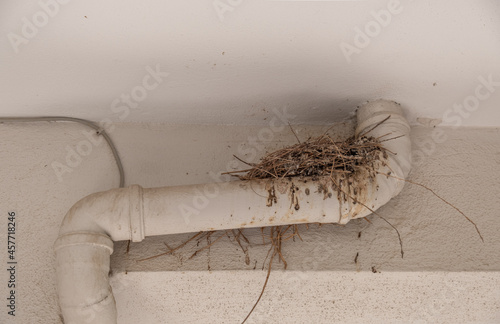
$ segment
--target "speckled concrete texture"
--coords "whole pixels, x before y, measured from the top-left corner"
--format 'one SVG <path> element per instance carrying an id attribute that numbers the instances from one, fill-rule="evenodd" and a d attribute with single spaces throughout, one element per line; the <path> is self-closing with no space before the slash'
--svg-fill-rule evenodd
<path id="1" fill-rule="evenodd" d="M 313 272 L 277 271 L 272 274 L 266 290 L 260 302 L 247 323 L 254 324 L 277 323 L 281 324 L 374 323 L 419 323 L 500 323 L 500 275 L 495 272 L 468 273 L 418 272 L 357 273 L 340 271 L 321 271 Z M 205 272 L 176 272 L 148 273 L 138 272 L 119 275 L 112 280 L 118 305 L 119 323 L 148 323 L 153 324 L 176 323 L 241 323 L 252 307 L 260 292 L 266 274 L 262 271 L 223 271 Z"/>

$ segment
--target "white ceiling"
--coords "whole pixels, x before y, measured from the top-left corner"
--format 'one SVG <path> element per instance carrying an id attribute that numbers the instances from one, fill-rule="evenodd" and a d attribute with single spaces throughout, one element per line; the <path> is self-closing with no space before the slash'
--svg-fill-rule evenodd
<path id="1" fill-rule="evenodd" d="M 221 124 L 266 124 L 273 107 L 287 107 L 296 116 L 293 123 L 329 123 L 347 118 L 360 102 L 377 98 L 393 99 L 401 103 L 414 124 L 418 117 L 442 119 L 445 112 L 474 94 L 481 76 L 500 82 L 500 2 L 495 0 L 401 1 L 400 5 L 393 5 L 394 1 L 258 1 L 222 0 L 194 1 L 60 1 L 56 9 L 56 0 L 35 1 L 1 1 L 0 7 L 0 77 L 1 116 L 62 115 L 98 120 L 109 118 L 116 121 Z M 478 109 L 471 113 L 450 112 L 446 123 L 474 126 L 500 126 L 500 86 L 494 85 L 491 94 L 483 87 Z M 148 66 L 170 73 L 157 88 L 148 91 L 145 99 L 126 116 L 122 104 L 111 107 L 115 99 L 141 85 Z M 341 43 L 352 45 L 358 29 L 377 28 L 372 11 L 387 10 L 394 7 L 389 23 L 374 32 L 367 45 L 347 60 L 341 49 Z M 50 3 L 51 16 L 45 14 L 41 3 Z M 214 5 L 228 8 L 220 17 Z M 40 27 L 33 31 L 29 24 L 38 19 Z"/>

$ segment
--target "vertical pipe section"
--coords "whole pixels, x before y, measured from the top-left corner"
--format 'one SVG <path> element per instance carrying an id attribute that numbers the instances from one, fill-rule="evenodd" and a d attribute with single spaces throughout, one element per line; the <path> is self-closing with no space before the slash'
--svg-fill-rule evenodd
<path id="1" fill-rule="evenodd" d="M 113 241 L 105 234 L 83 232 L 63 235 L 59 237 L 54 246 L 56 257 L 57 289 L 61 311 L 66 324 L 77 324 L 81 323 L 96 324 L 115 324 L 117 316 L 115 302 L 109 282 L 110 255 L 113 251 Z"/>
<path id="2" fill-rule="evenodd" d="M 144 232 L 142 208 L 142 188 L 136 185 L 126 188 L 121 188 L 93 194 L 82 199 L 69 210 L 61 225 L 59 236 L 54 245 L 56 261 L 57 289 L 61 311 L 66 324 L 115 324 L 117 318 L 115 301 L 109 284 L 110 256 L 113 251 L 113 241 L 126 240 L 141 241 L 144 237 Z"/>

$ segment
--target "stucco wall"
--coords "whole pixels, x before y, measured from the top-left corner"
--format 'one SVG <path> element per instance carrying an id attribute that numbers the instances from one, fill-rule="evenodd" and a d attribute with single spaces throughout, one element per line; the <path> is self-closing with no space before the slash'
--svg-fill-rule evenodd
<path id="1" fill-rule="evenodd" d="M 371 225 L 363 220 L 354 221 L 343 227 L 329 225 L 302 231 L 303 242 L 290 242 L 283 248 L 291 271 L 281 272 L 277 266 L 252 323 L 330 323 L 333 319 L 342 322 L 494 323 L 500 322 L 500 213 L 500 130 L 496 128 L 435 128 L 413 127 L 412 136 L 418 160 L 410 176 L 412 180 L 428 185 L 460 208 L 476 222 L 486 241 L 482 244 L 473 227 L 455 211 L 419 187 L 407 185 L 401 194 L 379 211 L 401 231 L 406 258 L 400 259 L 396 233 L 379 219 L 371 216 Z M 0 320 L 7 323 L 60 323 L 55 291 L 54 258 L 52 247 L 65 212 L 84 195 L 118 186 L 117 170 L 108 148 L 103 144 L 92 147 L 92 151 L 58 180 L 52 167 L 54 161 L 65 163 L 66 146 L 75 148 L 85 139 L 83 126 L 66 123 L 32 123 L 28 124 L 0 124 L 0 175 L 2 182 L 0 189 L 0 240 L 6 243 L 7 211 L 17 212 L 18 304 L 16 321 L 6 316 L 7 308 L 1 305 Z M 116 243 L 112 261 L 113 273 L 112 282 L 116 295 L 121 323 L 236 323 L 243 319 L 257 297 L 266 274 L 259 270 L 265 249 L 256 247 L 251 250 L 251 266 L 246 266 L 241 251 L 226 240 L 189 261 L 181 254 L 136 264 L 135 259 L 164 251 L 163 241 L 174 246 L 187 236 L 175 236 L 150 238 L 132 245 L 129 255 L 125 255 L 125 243 Z M 203 126 L 143 124 L 116 124 L 112 134 L 124 163 L 128 184 L 137 183 L 146 187 L 211 182 L 214 178 L 208 173 L 226 171 L 233 154 L 245 157 L 240 147 L 273 149 L 296 140 L 287 127 L 273 134 L 271 141 L 260 141 L 257 136 L 264 126 Z M 296 130 L 302 139 L 326 130 L 325 126 L 297 126 Z M 352 124 L 338 124 L 333 131 L 340 136 L 349 135 Z M 0 284 L 1 300 L 7 297 L 7 273 L 3 271 Z M 3 267 L 7 256 L 6 252 L 0 253 Z M 442 129 L 445 139 L 435 135 Z M 358 268 L 353 262 L 358 252 Z M 372 266 L 381 273 L 372 273 Z M 209 261 L 212 272 L 207 271 Z"/>

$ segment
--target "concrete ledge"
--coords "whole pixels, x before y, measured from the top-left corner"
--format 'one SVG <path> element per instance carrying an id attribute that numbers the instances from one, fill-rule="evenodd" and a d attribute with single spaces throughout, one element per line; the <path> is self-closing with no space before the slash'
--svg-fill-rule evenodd
<path id="1" fill-rule="evenodd" d="M 478 272 L 474 273 L 452 272 L 384 272 L 380 273 L 362 272 L 343 272 L 323 271 L 317 272 L 273 271 L 271 275 L 267 288 L 258 306 L 247 323 L 311 323 L 312 317 L 316 323 L 500 323 L 500 272 Z M 112 284 L 118 306 L 119 324 L 143 323 L 157 324 L 164 323 L 240 323 L 254 304 L 261 290 L 266 275 L 265 271 L 196 271 L 192 272 L 133 273 L 119 274 L 113 277 Z"/>

